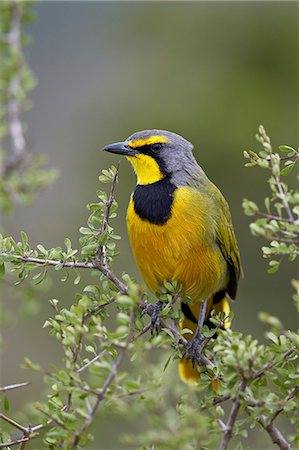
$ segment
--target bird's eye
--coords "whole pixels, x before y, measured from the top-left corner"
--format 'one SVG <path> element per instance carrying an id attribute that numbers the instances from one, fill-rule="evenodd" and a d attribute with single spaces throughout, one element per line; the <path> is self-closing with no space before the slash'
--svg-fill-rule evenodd
<path id="1" fill-rule="evenodd" d="M 155 143 L 151 145 L 151 149 L 156 152 L 160 151 L 162 147 L 162 144 L 160 143 Z"/>

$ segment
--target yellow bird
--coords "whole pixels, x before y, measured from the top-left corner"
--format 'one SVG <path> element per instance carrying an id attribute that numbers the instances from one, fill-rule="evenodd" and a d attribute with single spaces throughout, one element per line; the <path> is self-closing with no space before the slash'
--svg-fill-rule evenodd
<path id="1" fill-rule="evenodd" d="M 227 297 L 235 299 L 240 271 L 240 257 L 228 205 L 220 191 L 208 178 L 193 156 L 193 145 L 182 137 L 172 132 L 161 130 L 145 130 L 134 134 L 125 141 L 106 146 L 103 150 L 126 156 L 132 165 L 137 176 L 137 185 L 131 196 L 127 212 L 127 223 L 129 238 L 137 264 L 148 287 L 155 293 L 161 292 L 164 280 L 176 280 L 182 285 L 182 296 L 191 297 L 191 304 L 182 303 L 182 309 L 185 318 L 181 326 L 192 330 L 194 334 L 189 336 L 184 356 L 179 362 L 179 372 L 182 379 L 187 382 L 197 382 L 199 378 L 198 372 L 194 366 L 195 362 L 200 360 L 201 344 L 201 330 L 203 323 L 213 328 L 210 318 L 211 311 L 228 313 L 230 309 Z M 158 326 L 161 303 L 157 302 L 152 314 L 153 326 Z M 224 328 L 230 325 L 227 321 Z"/>

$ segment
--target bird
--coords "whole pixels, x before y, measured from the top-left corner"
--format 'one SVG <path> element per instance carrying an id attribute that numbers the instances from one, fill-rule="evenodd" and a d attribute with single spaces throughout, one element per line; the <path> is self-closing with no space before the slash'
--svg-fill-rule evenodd
<path id="1" fill-rule="evenodd" d="M 214 327 L 210 320 L 213 309 L 216 314 L 224 312 L 227 318 L 222 325 L 225 330 L 231 326 L 228 316 L 230 310 L 229 299 L 235 299 L 241 271 L 240 255 L 234 231 L 229 207 L 222 193 L 209 179 L 193 155 L 193 145 L 180 135 L 166 130 L 150 129 L 134 133 L 124 141 L 111 144 L 104 147 L 105 151 L 126 157 L 132 165 L 137 177 L 137 184 L 130 198 L 126 218 L 129 239 L 137 265 L 148 288 L 155 294 L 162 294 L 164 282 L 175 280 L 180 284 L 182 298 L 188 298 L 187 302 L 181 301 L 181 307 L 184 318 L 180 325 L 182 329 L 187 328 L 193 333 L 185 335 L 188 342 L 179 363 L 179 375 L 184 382 L 196 384 L 200 381 L 196 363 L 200 362 L 203 324 Z M 161 302 L 157 302 L 151 313 L 154 325 L 159 323 L 159 314 L 162 308 Z"/>

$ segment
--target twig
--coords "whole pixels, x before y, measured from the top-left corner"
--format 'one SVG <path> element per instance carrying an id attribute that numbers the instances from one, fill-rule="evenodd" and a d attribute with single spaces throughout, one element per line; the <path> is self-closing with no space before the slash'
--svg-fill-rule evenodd
<path id="1" fill-rule="evenodd" d="M 5 421 L 16 428 L 23 432 L 26 432 L 27 430 L 27 428 L 23 426 L 14 420 L 8 417 L 2 413 L 0 413 L 0 419 L 1 419 Z"/>
<path id="2" fill-rule="evenodd" d="M 260 133 L 262 145 L 266 148 L 266 151 L 269 151 L 269 159 L 272 171 L 273 176 L 279 193 L 279 197 L 280 197 L 283 203 L 284 208 L 287 213 L 289 219 L 291 223 L 294 223 L 294 218 L 289 204 L 284 191 L 282 184 L 280 180 L 280 175 L 275 175 L 274 172 L 275 167 L 275 163 L 273 159 L 273 154 L 272 147 L 270 143 L 270 139 L 263 128 L 260 128 Z"/>
<path id="3" fill-rule="evenodd" d="M 290 392 L 286 398 L 285 397 L 284 404 L 285 404 L 290 400 L 292 399 L 298 394 L 299 390 L 299 386 L 295 386 Z M 274 421 L 281 412 L 283 412 L 283 408 L 279 408 L 273 415 L 271 421 L 272 422 Z"/>
<path id="4" fill-rule="evenodd" d="M 256 214 L 260 216 L 264 217 L 270 220 L 274 220 L 284 222 L 293 223 L 293 220 L 289 219 L 290 218 L 281 217 L 274 215 L 266 213 L 259 211 L 257 211 Z"/>
<path id="5" fill-rule="evenodd" d="M 57 266 L 61 264 L 65 267 L 75 269 L 94 269 L 98 270 L 104 274 L 109 280 L 113 282 L 118 289 L 119 289 L 120 293 L 127 294 L 128 292 L 126 285 L 118 278 L 114 275 L 110 269 L 106 267 L 100 265 L 94 261 L 90 262 L 74 261 L 69 261 L 53 260 L 45 258 L 32 257 L 27 255 L 18 255 L 1 252 L 0 257 L 10 257 L 17 260 L 21 261 L 25 263 L 35 263 L 44 266 Z"/>
<path id="6" fill-rule="evenodd" d="M 1 254 L 0 252 L 0 257 L 10 257 L 14 259 L 19 260 L 26 263 L 28 262 L 30 263 L 34 263 L 45 266 L 54 266 L 54 267 L 58 265 L 63 264 L 63 267 L 74 268 L 91 269 L 95 269 L 96 267 L 94 263 L 94 262 L 69 261 L 55 260 L 44 258 L 32 257 L 28 255 L 19 255 L 8 253 L 2 252 Z"/>
<path id="7" fill-rule="evenodd" d="M 76 370 L 78 371 L 75 372 L 80 373 L 83 371 L 92 364 L 96 361 L 103 356 L 104 356 L 107 351 L 105 350 L 104 350 L 99 354 L 94 357 L 94 358 L 89 361 L 84 365 L 78 369 Z"/>
<path id="8" fill-rule="evenodd" d="M 233 428 L 237 418 L 241 404 L 240 399 L 240 394 L 244 392 L 246 388 L 248 381 L 247 379 L 243 378 L 241 382 L 238 387 L 236 395 L 233 400 L 232 408 L 231 408 L 227 422 L 222 430 L 224 433 L 224 435 L 220 444 L 219 449 L 220 450 L 225 450 L 228 448 L 228 444 L 233 435 Z"/>
<path id="9" fill-rule="evenodd" d="M 165 320 L 161 318 L 160 320 L 161 322 L 161 326 L 170 330 L 177 339 L 184 345 L 186 345 L 188 343 L 187 339 L 183 337 L 175 326 L 171 325 L 168 324 Z M 210 360 L 202 353 L 201 354 L 200 359 L 200 363 L 205 366 L 211 366 L 213 369 L 215 366 L 215 364 Z M 206 342 L 205 343 L 202 348 L 205 346 Z"/>
<path id="10" fill-rule="evenodd" d="M 277 362 L 270 361 L 263 366 L 252 374 L 252 379 L 255 380 L 260 377 L 268 370 L 272 368 Z M 295 349 L 293 348 L 291 348 L 282 355 L 282 360 L 286 359 L 289 356 L 293 353 Z"/>
<path id="11" fill-rule="evenodd" d="M 277 427 L 273 423 L 280 413 L 283 412 L 284 408 L 280 406 L 277 410 L 272 416 L 270 420 L 263 416 L 259 419 L 257 421 L 264 429 L 269 435 L 271 439 L 274 444 L 278 445 L 281 450 L 291 450 L 292 448 L 290 444 Z M 285 404 L 292 399 L 298 394 L 299 390 L 299 386 L 295 386 L 289 393 L 285 399 L 283 400 L 283 404 Z M 247 413 L 250 414 L 250 410 L 249 412 L 247 408 Z"/>
<path id="12" fill-rule="evenodd" d="M 30 382 L 24 382 L 22 383 L 9 385 L 7 386 L 0 386 L 0 392 L 5 392 L 7 391 L 16 389 L 28 386 L 32 383 Z"/>
<path id="13" fill-rule="evenodd" d="M 28 442 L 29 440 L 29 438 L 22 438 L 20 439 L 14 440 L 9 442 L 1 443 L 0 444 L 0 448 L 8 448 L 12 446 L 20 444 L 24 442 Z"/>
<path id="14" fill-rule="evenodd" d="M 127 398 L 133 396 L 142 394 L 148 390 L 146 389 L 142 389 L 138 390 L 131 392 L 120 394 L 116 394 L 111 396 L 112 400 L 116 400 L 120 398 Z"/>
<path id="15" fill-rule="evenodd" d="M 290 444 L 278 429 L 278 428 L 274 426 L 273 422 L 271 422 L 267 425 L 266 426 L 263 420 L 264 419 L 259 419 L 258 422 L 268 433 L 269 434 L 271 439 L 274 444 L 278 445 L 281 450 L 292 450 L 292 448 Z"/>
<path id="16" fill-rule="evenodd" d="M 101 230 L 100 235 L 101 235 L 107 230 L 109 222 L 110 211 L 112 206 L 115 199 L 115 190 L 118 178 L 119 164 L 120 163 L 118 163 L 115 174 L 114 175 L 112 179 L 111 187 L 108 199 L 106 203 L 106 207 L 101 228 Z M 108 268 L 108 264 L 107 260 L 106 251 L 105 245 L 100 245 L 98 249 L 96 255 L 95 261 L 98 266 L 99 264 L 99 267 L 104 266 L 102 267 Z"/>

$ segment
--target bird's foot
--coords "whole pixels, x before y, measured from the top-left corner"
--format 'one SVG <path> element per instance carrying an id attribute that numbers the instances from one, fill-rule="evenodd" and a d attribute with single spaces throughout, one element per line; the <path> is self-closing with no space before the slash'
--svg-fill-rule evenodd
<path id="1" fill-rule="evenodd" d="M 200 364 L 201 355 L 203 347 L 203 341 L 200 337 L 194 336 L 191 340 L 186 343 L 183 354 L 183 358 L 187 359 L 187 360 L 191 359 L 192 365 L 194 369 L 196 363 Z"/>
<path id="2" fill-rule="evenodd" d="M 163 308 L 163 304 L 160 300 L 156 303 L 151 303 L 147 305 L 146 306 L 143 310 L 141 314 L 141 316 L 145 315 L 146 314 L 150 316 L 151 320 L 150 326 L 151 334 L 153 334 L 155 330 L 157 334 L 159 333 L 160 325 L 160 314 Z"/>

